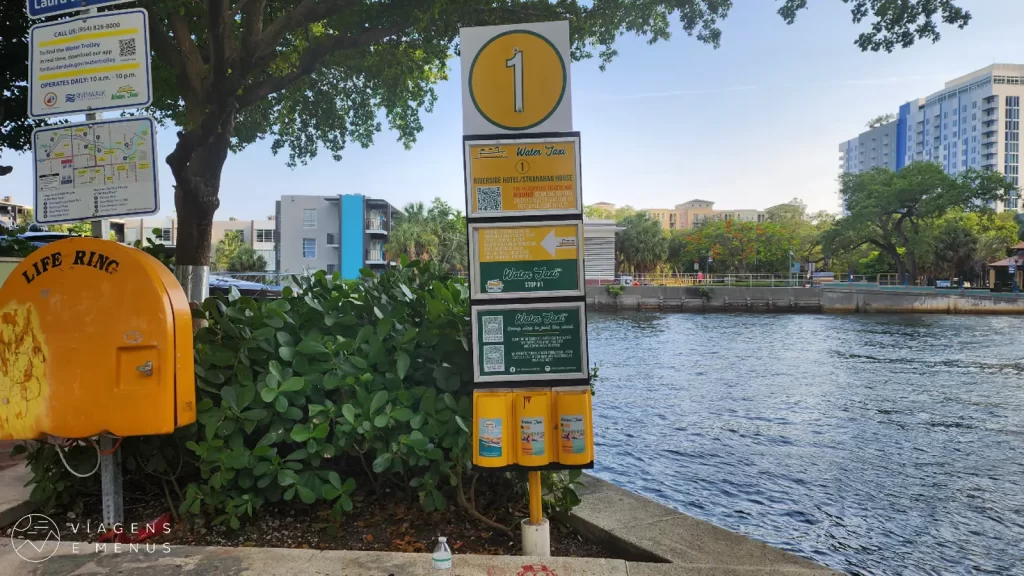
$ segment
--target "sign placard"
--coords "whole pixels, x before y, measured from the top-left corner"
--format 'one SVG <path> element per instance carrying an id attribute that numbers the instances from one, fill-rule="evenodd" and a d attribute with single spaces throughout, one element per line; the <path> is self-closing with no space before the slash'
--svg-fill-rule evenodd
<path id="1" fill-rule="evenodd" d="M 471 255 L 471 298 L 480 299 L 520 298 L 585 295 L 582 280 L 584 276 L 582 252 L 583 226 L 581 222 L 558 221 L 516 224 L 469 224 Z"/>
<path id="2" fill-rule="evenodd" d="M 474 306 L 472 310 L 474 377 L 475 383 L 501 382 L 544 381 L 587 378 L 589 369 L 587 357 L 585 303 L 558 303 Z"/>
<path id="3" fill-rule="evenodd" d="M 117 217 L 151 215 L 160 211 L 156 162 L 155 122 L 149 117 L 132 117 L 113 120 L 60 125 L 36 129 L 33 134 L 35 195 L 33 205 L 35 221 L 41 224 L 50 224 Z"/>
<path id="4" fill-rule="evenodd" d="M 135 9 L 90 15 L 37 25 L 31 28 L 29 38 L 29 116 L 34 117 L 63 116 L 79 113 L 148 106 L 151 102 L 150 50 L 148 44 L 148 16 L 145 10 Z"/>
<path id="5" fill-rule="evenodd" d="M 40 18 L 70 12 L 78 11 L 101 6 L 107 6 L 131 1 L 133 0 L 27 0 L 27 9 L 28 15 L 32 18 Z"/>
<path id="6" fill-rule="evenodd" d="M 464 28 L 460 29 L 460 40 L 463 104 L 463 134 L 481 134 L 539 132 L 564 132 L 572 130 L 569 22 L 562 21 L 538 23 Z"/>
<path id="7" fill-rule="evenodd" d="M 504 140 L 466 140 L 464 146 L 464 159 L 466 167 L 467 213 L 469 217 L 516 216 L 560 214 L 582 214 L 582 192 L 579 176 L 581 168 L 578 134 L 566 137 Z"/>

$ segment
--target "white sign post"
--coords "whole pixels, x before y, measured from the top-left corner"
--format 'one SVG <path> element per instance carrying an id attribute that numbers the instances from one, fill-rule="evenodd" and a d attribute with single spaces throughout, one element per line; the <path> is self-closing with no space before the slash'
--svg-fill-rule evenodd
<path id="1" fill-rule="evenodd" d="M 463 135 L 542 132 L 572 132 L 569 22 L 562 21 L 539 23 L 460 28 L 463 118 Z"/>
<path id="2" fill-rule="evenodd" d="M 148 38 L 148 14 L 142 8 L 83 16 L 31 27 L 29 38 L 29 115 L 35 118 L 148 106 L 151 102 L 152 87 Z"/>
<path id="3" fill-rule="evenodd" d="M 103 121 L 59 125 L 36 129 L 33 134 L 34 170 L 35 193 L 34 197 L 35 221 L 41 224 L 54 224 L 116 217 L 152 215 L 159 211 L 159 198 L 156 165 L 155 123 L 151 117 L 130 117 Z"/>

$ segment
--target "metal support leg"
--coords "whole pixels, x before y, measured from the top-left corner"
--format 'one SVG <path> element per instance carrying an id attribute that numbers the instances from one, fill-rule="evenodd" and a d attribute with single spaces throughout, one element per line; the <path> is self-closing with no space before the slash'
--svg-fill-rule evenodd
<path id="1" fill-rule="evenodd" d="M 100 456 L 102 491 L 103 523 L 109 530 L 114 524 L 123 523 L 123 484 L 121 454 L 120 450 L 116 450 L 112 454 Z M 116 443 L 115 439 L 105 435 L 100 435 L 100 451 L 109 452 L 113 450 Z"/>

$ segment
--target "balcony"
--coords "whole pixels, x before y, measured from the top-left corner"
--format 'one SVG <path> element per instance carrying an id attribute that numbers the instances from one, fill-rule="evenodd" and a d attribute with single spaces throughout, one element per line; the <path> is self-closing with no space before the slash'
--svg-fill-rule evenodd
<path id="1" fill-rule="evenodd" d="M 386 257 L 383 249 L 375 249 L 371 248 L 366 251 L 366 265 L 387 265 Z"/>
<path id="2" fill-rule="evenodd" d="M 383 217 L 373 217 L 365 219 L 366 233 L 371 234 L 388 234 L 389 222 Z"/>
<path id="3" fill-rule="evenodd" d="M 326 246 L 330 248 L 339 248 L 340 246 L 338 239 L 338 235 L 332 233 L 328 233 L 326 239 Z"/>
<path id="4" fill-rule="evenodd" d="M 982 170 L 983 169 L 994 170 L 998 167 L 995 161 L 984 161 L 981 165 Z"/>

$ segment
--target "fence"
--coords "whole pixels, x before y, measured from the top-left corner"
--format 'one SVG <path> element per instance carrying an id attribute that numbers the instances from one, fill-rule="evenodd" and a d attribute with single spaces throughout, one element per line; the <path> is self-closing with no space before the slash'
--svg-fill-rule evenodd
<path id="1" fill-rule="evenodd" d="M 633 283 L 641 285 L 666 286 L 680 286 L 765 287 L 784 287 L 803 286 L 808 280 L 804 277 L 794 276 L 788 277 L 765 274 L 717 274 L 701 275 L 686 273 L 668 273 L 666 274 L 657 274 L 635 275 L 631 276 Z M 621 280 L 603 280 L 598 284 L 618 284 Z"/>

